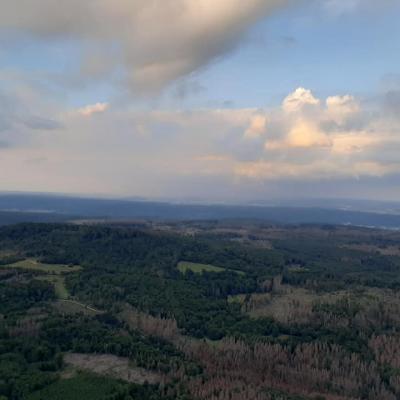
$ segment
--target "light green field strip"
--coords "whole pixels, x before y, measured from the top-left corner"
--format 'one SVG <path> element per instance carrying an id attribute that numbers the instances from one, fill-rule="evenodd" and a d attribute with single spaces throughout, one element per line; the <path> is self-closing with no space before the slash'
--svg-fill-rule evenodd
<path id="1" fill-rule="evenodd" d="M 39 276 L 37 279 L 51 283 L 54 287 L 55 293 L 58 299 L 63 300 L 64 300 L 68 299 L 70 294 L 69 293 L 65 285 L 65 279 L 63 276 L 57 275 L 42 275 L 44 276 Z"/>
<path id="2" fill-rule="evenodd" d="M 225 268 L 219 267 L 213 265 L 205 264 L 194 263 L 190 262 L 183 261 L 179 262 L 177 267 L 178 269 L 181 273 L 185 273 L 188 271 L 193 271 L 191 272 L 200 274 L 204 272 L 209 272 L 220 273 L 226 271 L 234 272 L 240 275 L 245 275 L 244 271 L 230 270 Z"/>
<path id="3" fill-rule="evenodd" d="M 63 275 L 81 270 L 81 266 L 71 266 L 59 264 L 45 264 L 38 261 L 34 259 L 26 259 L 15 263 L 1 266 L 3 268 L 8 268 L 26 270 L 36 271 L 41 272 L 47 275 L 41 275 L 35 278 L 37 279 L 51 283 L 54 287 L 55 293 L 58 299 L 63 300 L 69 299 L 70 295 L 65 285 L 65 278 Z"/>
<path id="4" fill-rule="evenodd" d="M 230 304 L 236 303 L 243 304 L 245 303 L 246 295 L 247 294 L 238 294 L 236 295 L 229 295 L 227 299 Z"/>
<path id="5" fill-rule="evenodd" d="M 75 272 L 81 270 L 81 267 L 76 265 L 72 266 L 65 265 L 59 264 L 45 264 L 33 259 L 27 259 L 22 261 L 19 261 L 15 263 L 2 266 L 4 268 L 17 268 L 21 269 L 38 271 L 47 273 L 60 274 Z"/>

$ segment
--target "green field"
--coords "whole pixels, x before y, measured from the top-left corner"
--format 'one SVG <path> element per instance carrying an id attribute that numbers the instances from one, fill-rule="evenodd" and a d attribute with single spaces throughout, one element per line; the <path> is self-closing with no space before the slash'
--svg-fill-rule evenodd
<path id="1" fill-rule="evenodd" d="M 64 300 L 69 298 L 69 293 L 65 285 L 65 278 L 63 275 L 81 270 L 81 266 L 71 266 L 59 264 L 45 264 L 38 261 L 34 259 L 26 259 L 15 263 L 1 266 L 1 267 L 5 268 L 20 269 L 25 270 L 36 271 L 44 274 L 38 276 L 37 279 L 51 283 L 54 287 L 56 295 L 59 299 Z"/>
<path id="2" fill-rule="evenodd" d="M 54 274 L 63 274 L 67 273 L 74 272 L 81 270 L 81 267 L 76 265 L 72 266 L 65 265 L 59 264 L 45 264 L 38 261 L 34 259 L 25 259 L 27 260 L 20 261 L 15 263 L 2 266 L 4 268 L 17 268 L 27 270 L 32 270 L 37 271 Z"/>
<path id="3" fill-rule="evenodd" d="M 58 298 L 62 300 L 68 299 L 69 297 L 69 293 L 65 285 L 65 279 L 63 276 L 57 275 L 42 275 L 44 276 L 39 276 L 37 279 L 51 283 L 54 287 L 55 293 L 57 297 Z"/>
<path id="4" fill-rule="evenodd" d="M 244 294 L 238 294 L 236 295 L 229 295 L 227 298 L 228 303 L 232 304 L 235 303 L 241 304 L 241 305 L 245 303 L 246 295 Z"/>
<path id="5" fill-rule="evenodd" d="M 178 269 L 181 273 L 185 273 L 188 271 L 193 271 L 191 272 L 200 274 L 204 272 L 210 272 L 219 273 L 223 272 L 228 271 L 234 272 L 241 275 L 245 275 L 245 273 L 241 271 L 233 270 L 229 270 L 225 268 L 219 267 L 213 265 L 196 263 L 190 262 L 183 261 L 179 262 L 177 267 Z"/>

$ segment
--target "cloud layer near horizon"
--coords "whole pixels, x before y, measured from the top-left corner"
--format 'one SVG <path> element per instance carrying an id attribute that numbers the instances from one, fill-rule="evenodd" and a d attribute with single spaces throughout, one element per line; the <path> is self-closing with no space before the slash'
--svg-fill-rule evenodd
<path id="1" fill-rule="evenodd" d="M 14 2 L 7 0 L 0 0 L 0 27 L 15 32 L 24 32 L 45 40 L 70 39 L 90 44 L 84 55 L 80 71 L 84 78 L 99 78 L 110 75 L 115 69 L 120 71 L 123 81 L 136 91 L 156 91 L 173 81 L 195 71 L 234 48 L 253 24 L 291 0 L 159 0 L 70 0 L 61 2 L 52 0 L 21 0 Z"/>
<path id="2" fill-rule="evenodd" d="M 226 194 L 249 187 L 256 193 L 259 186 L 300 182 L 325 182 L 356 181 L 362 179 L 383 179 L 400 174 L 400 136 L 400 120 L 392 108 L 398 108 L 395 93 L 391 92 L 372 106 L 350 95 L 333 95 L 323 99 L 316 96 L 309 90 L 300 87 L 285 97 L 279 107 L 266 109 L 244 108 L 199 109 L 187 111 L 175 110 L 138 110 L 134 108 L 120 108 L 111 104 L 99 103 L 67 111 L 61 106 L 50 105 L 41 101 L 41 93 L 32 88 L 3 94 L 0 98 L 3 106 L 0 112 L 0 170 L 9 172 L 2 179 L 2 188 L 17 190 L 88 192 L 157 196 L 176 195 L 176 188 L 186 195 L 200 191 L 201 187 L 193 188 L 201 181 L 210 193 L 216 188 Z M 10 114 L 7 109 L 19 110 Z"/>

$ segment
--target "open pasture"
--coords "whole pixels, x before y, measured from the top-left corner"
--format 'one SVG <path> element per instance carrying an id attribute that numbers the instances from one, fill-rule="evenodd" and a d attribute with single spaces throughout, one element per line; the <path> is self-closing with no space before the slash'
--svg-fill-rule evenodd
<path id="1" fill-rule="evenodd" d="M 65 279 L 63 276 L 57 275 L 42 275 L 37 278 L 37 279 L 51 283 L 54 287 L 55 293 L 58 299 L 64 300 L 69 298 L 69 293 L 65 285 Z"/>
<path id="2" fill-rule="evenodd" d="M 81 267 L 76 265 L 72 266 L 59 264 L 46 264 L 41 262 L 34 259 L 27 259 L 25 260 L 19 261 L 15 263 L 2 266 L 4 268 L 15 268 L 19 269 L 37 271 L 52 274 L 62 274 L 74 272 L 81 270 Z"/>
<path id="3" fill-rule="evenodd" d="M 204 272 L 222 273 L 223 272 L 227 271 L 236 273 L 240 275 L 245 275 L 244 271 L 232 270 L 228 269 L 208 264 L 204 264 L 182 261 L 180 262 L 179 262 L 177 267 L 180 272 L 183 273 L 190 271 L 194 273 L 201 274 Z"/>

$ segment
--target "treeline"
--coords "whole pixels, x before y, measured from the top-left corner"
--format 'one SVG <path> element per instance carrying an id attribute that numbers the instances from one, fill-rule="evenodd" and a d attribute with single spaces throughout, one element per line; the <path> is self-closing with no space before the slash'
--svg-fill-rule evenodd
<path id="1" fill-rule="evenodd" d="M 55 294 L 53 286 L 45 282 L 37 280 L 22 281 L 15 277 L 15 273 L 10 272 L 10 275 L 2 275 L 3 281 L 6 277 L 12 281 L 5 283 L 0 279 L 0 315 L 6 316 L 19 311 L 24 312 L 35 304 L 55 299 Z"/>

